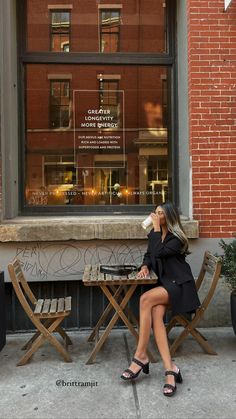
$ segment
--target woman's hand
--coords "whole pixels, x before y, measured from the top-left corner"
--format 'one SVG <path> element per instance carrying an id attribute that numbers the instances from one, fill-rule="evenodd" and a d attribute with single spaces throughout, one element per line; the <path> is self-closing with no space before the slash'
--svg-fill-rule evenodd
<path id="1" fill-rule="evenodd" d="M 143 278 L 149 275 L 149 270 L 147 266 L 145 265 L 143 265 L 141 269 L 137 275 L 138 278 Z"/>
<path id="2" fill-rule="evenodd" d="M 151 213 L 151 216 L 153 224 L 154 231 L 161 231 L 160 226 L 160 219 L 158 215 L 159 214 Z"/>

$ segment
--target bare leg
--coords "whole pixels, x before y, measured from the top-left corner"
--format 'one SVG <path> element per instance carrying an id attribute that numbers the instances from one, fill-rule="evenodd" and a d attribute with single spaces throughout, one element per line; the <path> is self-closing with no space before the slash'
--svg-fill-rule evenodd
<path id="1" fill-rule="evenodd" d="M 164 366 L 165 370 L 172 370 L 177 372 L 179 370 L 176 366 L 172 361 L 169 348 L 167 335 L 166 330 L 163 319 L 166 309 L 166 305 L 159 304 L 153 307 L 152 310 L 153 330 L 155 338 Z M 175 377 L 169 374 L 166 378 L 166 383 L 170 384 L 175 385 Z M 172 392 L 172 389 L 165 388 L 163 392 Z"/>
<path id="2" fill-rule="evenodd" d="M 169 297 L 167 291 L 162 287 L 156 287 L 146 292 L 141 296 L 140 301 L 140 315 L 139 338 L 137 348 L 134 357 L 136 358 L 145 364 L 145 363 L 149 362 L 146 351 L 150 336 L 151 327 L 152 323 L 152 307 L 158 304 L 169 304 Z M 129 367 L 134 373 L 138 372 L 141 367 L 132 361 Z M 129 373 L 124 371 L 123 375 L 129 378 Z"/>

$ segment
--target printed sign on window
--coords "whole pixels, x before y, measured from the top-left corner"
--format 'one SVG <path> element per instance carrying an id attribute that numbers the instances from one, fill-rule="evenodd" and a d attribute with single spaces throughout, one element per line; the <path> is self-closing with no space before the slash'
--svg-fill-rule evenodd
<path id="1" fill-rule="evenodd" d="M 111 89 L 107 90 L 101 89 L 99 90 L 74 90 L 73 95 L 74 125 L 74 146 L 75 166 L 79 168 L 95 168 L 93 167 L 125 168 L 125 145 L 124 100 L 124 91 Z"/>

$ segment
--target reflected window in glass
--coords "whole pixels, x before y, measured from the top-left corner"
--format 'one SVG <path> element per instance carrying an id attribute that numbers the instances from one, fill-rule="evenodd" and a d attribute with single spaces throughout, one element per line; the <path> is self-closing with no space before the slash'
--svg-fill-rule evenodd
<path id="1" fill-rule="evenodd" d="M 55 80 L 50 82 L 51 86 L 50 91 L 50 128 L 65 128 L 70 126 L 70 82 L 62 80 Z"/>
<path id="2" fill-rule="evenodd" d="M 58 52 L 69 52 L 70 50 L 70 12 L 68 11 L 52 11 L 51 14 L 51 51 Z"/>
<path id="3" fill-rule="evenodd" d="M 106 53 L 117 52 L 119 51 L 119 47 L 120 25 L 120 10 L 101 10 L 100 13 L 100 52 Z"/>
<path id="4" fill-rule="evenodd" d="M 105 81 L 100 81 L 99 84 L 100 91 L 99 100 L 99 105 L 100 109 L 102 109 L 106 110 L 113 119 L 111 120 L 115 123 L 117 123 L 120 128 L 122 125 L 121 117 L 120 112 L 119 93 L 118 95 L 119 87 L 119 82 L 116 80 L 107 80 Z"/>

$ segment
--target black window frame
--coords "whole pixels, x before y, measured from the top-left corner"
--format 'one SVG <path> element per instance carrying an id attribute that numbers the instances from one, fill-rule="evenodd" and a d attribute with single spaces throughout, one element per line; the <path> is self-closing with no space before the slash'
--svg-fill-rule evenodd
<path id="1" fill-rule="evenodd" d="M 19 118 L 19 148 L 20 152 L 19 157 L 19 215 L 56 215 L 60 214 L 65 215 L 98 215 L 107 214 L 114 215 L 131 214 L 129 215 L 147 214 L 153 209 L 153 205 L 126 205 L 128 206 L 112 205 L 102 206 L 96 205 L 92 206 L 88 205 L 58 206 L 46 206 L 34 207 L 26 204 L 25 199 L 25 184 L 26 176 L 25 141 L 25 131 L 26 121 L 25 110 L 26 106 L 25 101 L 25 66 L 28 64 L 63 64 L 96 65 L 165 66 L 167 67 L 167 80 L 168 102 L 171 105 L 168 113 L 168 167 L 169 179 L 168 190 L 169 194 L 168 198 L 178 207 L 179 206 L 178 169 L 178 119 L 177 96 L 177 68 L 176 45 L 176 0 L 165 0 L 167 35 L 166 39 L 167 45 L 167 49 L 165 53 L 123 52 L 112 53 L 72 52 L 65 53 L 48 51 L 44 52 L 32 52 L 27 51 L 27 38 L 26 34 L 27 20 L 27 0 L 17 0 L 17 17 L 18 54 Z"/>

